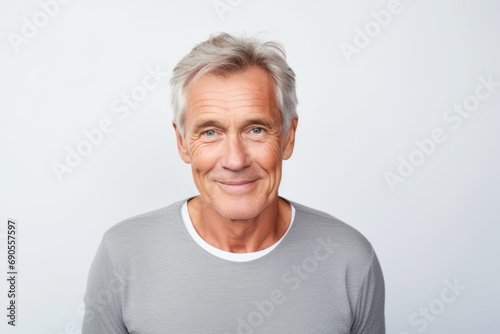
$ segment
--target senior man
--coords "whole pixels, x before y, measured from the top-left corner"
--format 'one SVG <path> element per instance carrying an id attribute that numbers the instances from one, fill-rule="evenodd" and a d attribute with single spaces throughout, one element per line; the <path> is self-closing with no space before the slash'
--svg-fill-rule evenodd
<path id="1" fill-rule="evenodd" d="M 106 231 L 91 268 L 85 298 L 86 309 L 83 327 L 83 334 L 110 333 L 219 333 L 223 334 L 244 333 L 353 333 L 384 334 L 384 283 L 379 263 L 371 245 L 359 232 L 329 215 L 280 197 L 279 192 L 283 161 L 292 155 L 298 119 L 296 112 L 295 74 L 287 64 L 281 44 L 221 33 L 199 44 L 174 67 L 171 81 L 175 131 L 179 155 L 190 166 L 199 195 L 155 211 L 125 220 Z"/>

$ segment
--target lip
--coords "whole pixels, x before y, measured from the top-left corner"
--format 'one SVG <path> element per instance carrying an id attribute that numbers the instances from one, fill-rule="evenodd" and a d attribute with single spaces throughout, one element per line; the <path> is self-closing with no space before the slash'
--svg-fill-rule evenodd
<path id="1" fill-rule="evenodd" d="M 225 181 L 217 181 L 217 183 L 225 189 L 231 191 L 245 191 L 252 187 L 257 181 L 257 179 L 255 180 L 245 180 Z"/>
<path id="2" fill-rule="evenodd" d="M 249 184 L 256 182 L 256 180 L 241 180 L 237 181 L 219 181 L 217 182 L 223 185 L 230 186 L 241 186 Z"/>

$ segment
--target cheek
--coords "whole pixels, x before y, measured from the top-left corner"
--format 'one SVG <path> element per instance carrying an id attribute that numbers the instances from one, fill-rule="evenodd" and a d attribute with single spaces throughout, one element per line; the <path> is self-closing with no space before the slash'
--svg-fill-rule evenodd
<path id="1" fill-rule="evenodd" d="M 196 144 L 191 147 L 191 161 L 192 169 L 199 172 L 207 172 L 211 170 L 217 163 L 218 159 L 218 155 L 214 147 L 212 147 L 205 145 L 198 145 Z"/>
<path id="2" fill-rule="evenodd" d="M 281 147 L 274 143 L 268 143 L 265 145 L 263 145 L 254 150 L 254 161 L 256 162 L 264 169 L 270 174 L 273 174 L 280 168 L 282 159 L 281 158 Z"/>

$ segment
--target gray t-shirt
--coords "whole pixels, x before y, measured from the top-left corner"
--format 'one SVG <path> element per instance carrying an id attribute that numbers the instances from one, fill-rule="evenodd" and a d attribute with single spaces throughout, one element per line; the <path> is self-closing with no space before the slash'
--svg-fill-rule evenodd
<path id="1" fill-rule="evenodd" d="M 272 251 L 254 260 L 237 262 L 215 256 L 196 243 L 184 225 L 181 212 L 185 200 L 167 207 L 125 220 L 108 230 L 104 236 L 90 270 L 85 298 L 86 308 L 82 334 L 119 333 L 139 334 L 174 333 L 229 334 L 330 333 L 385 334 L 384 309 L 384 281 L 379 263 L 371 245 L 358 231 L 327 214 L 290 202 L 295 208 L 294 222 L 283 239 Z"/>

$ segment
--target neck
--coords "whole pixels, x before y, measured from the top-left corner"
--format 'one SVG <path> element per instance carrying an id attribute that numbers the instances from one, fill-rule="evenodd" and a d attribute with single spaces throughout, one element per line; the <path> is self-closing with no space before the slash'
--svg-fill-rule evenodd
<path id="1" fill-rule="evenodd" d="M 289 226 L 291 215 L 291 208 L 289 203 L 278 197 L 257 216 L 251 219 L 239 220 L 230 219 L 223 216 L 200 198 L 196 197 L 188 201 L 188 211 L 194 227 L 201 238 L 211 245 L 222 250 L 235 253 L 255 252 L 269 247 L 278 241 L 286 232 Z"/>

